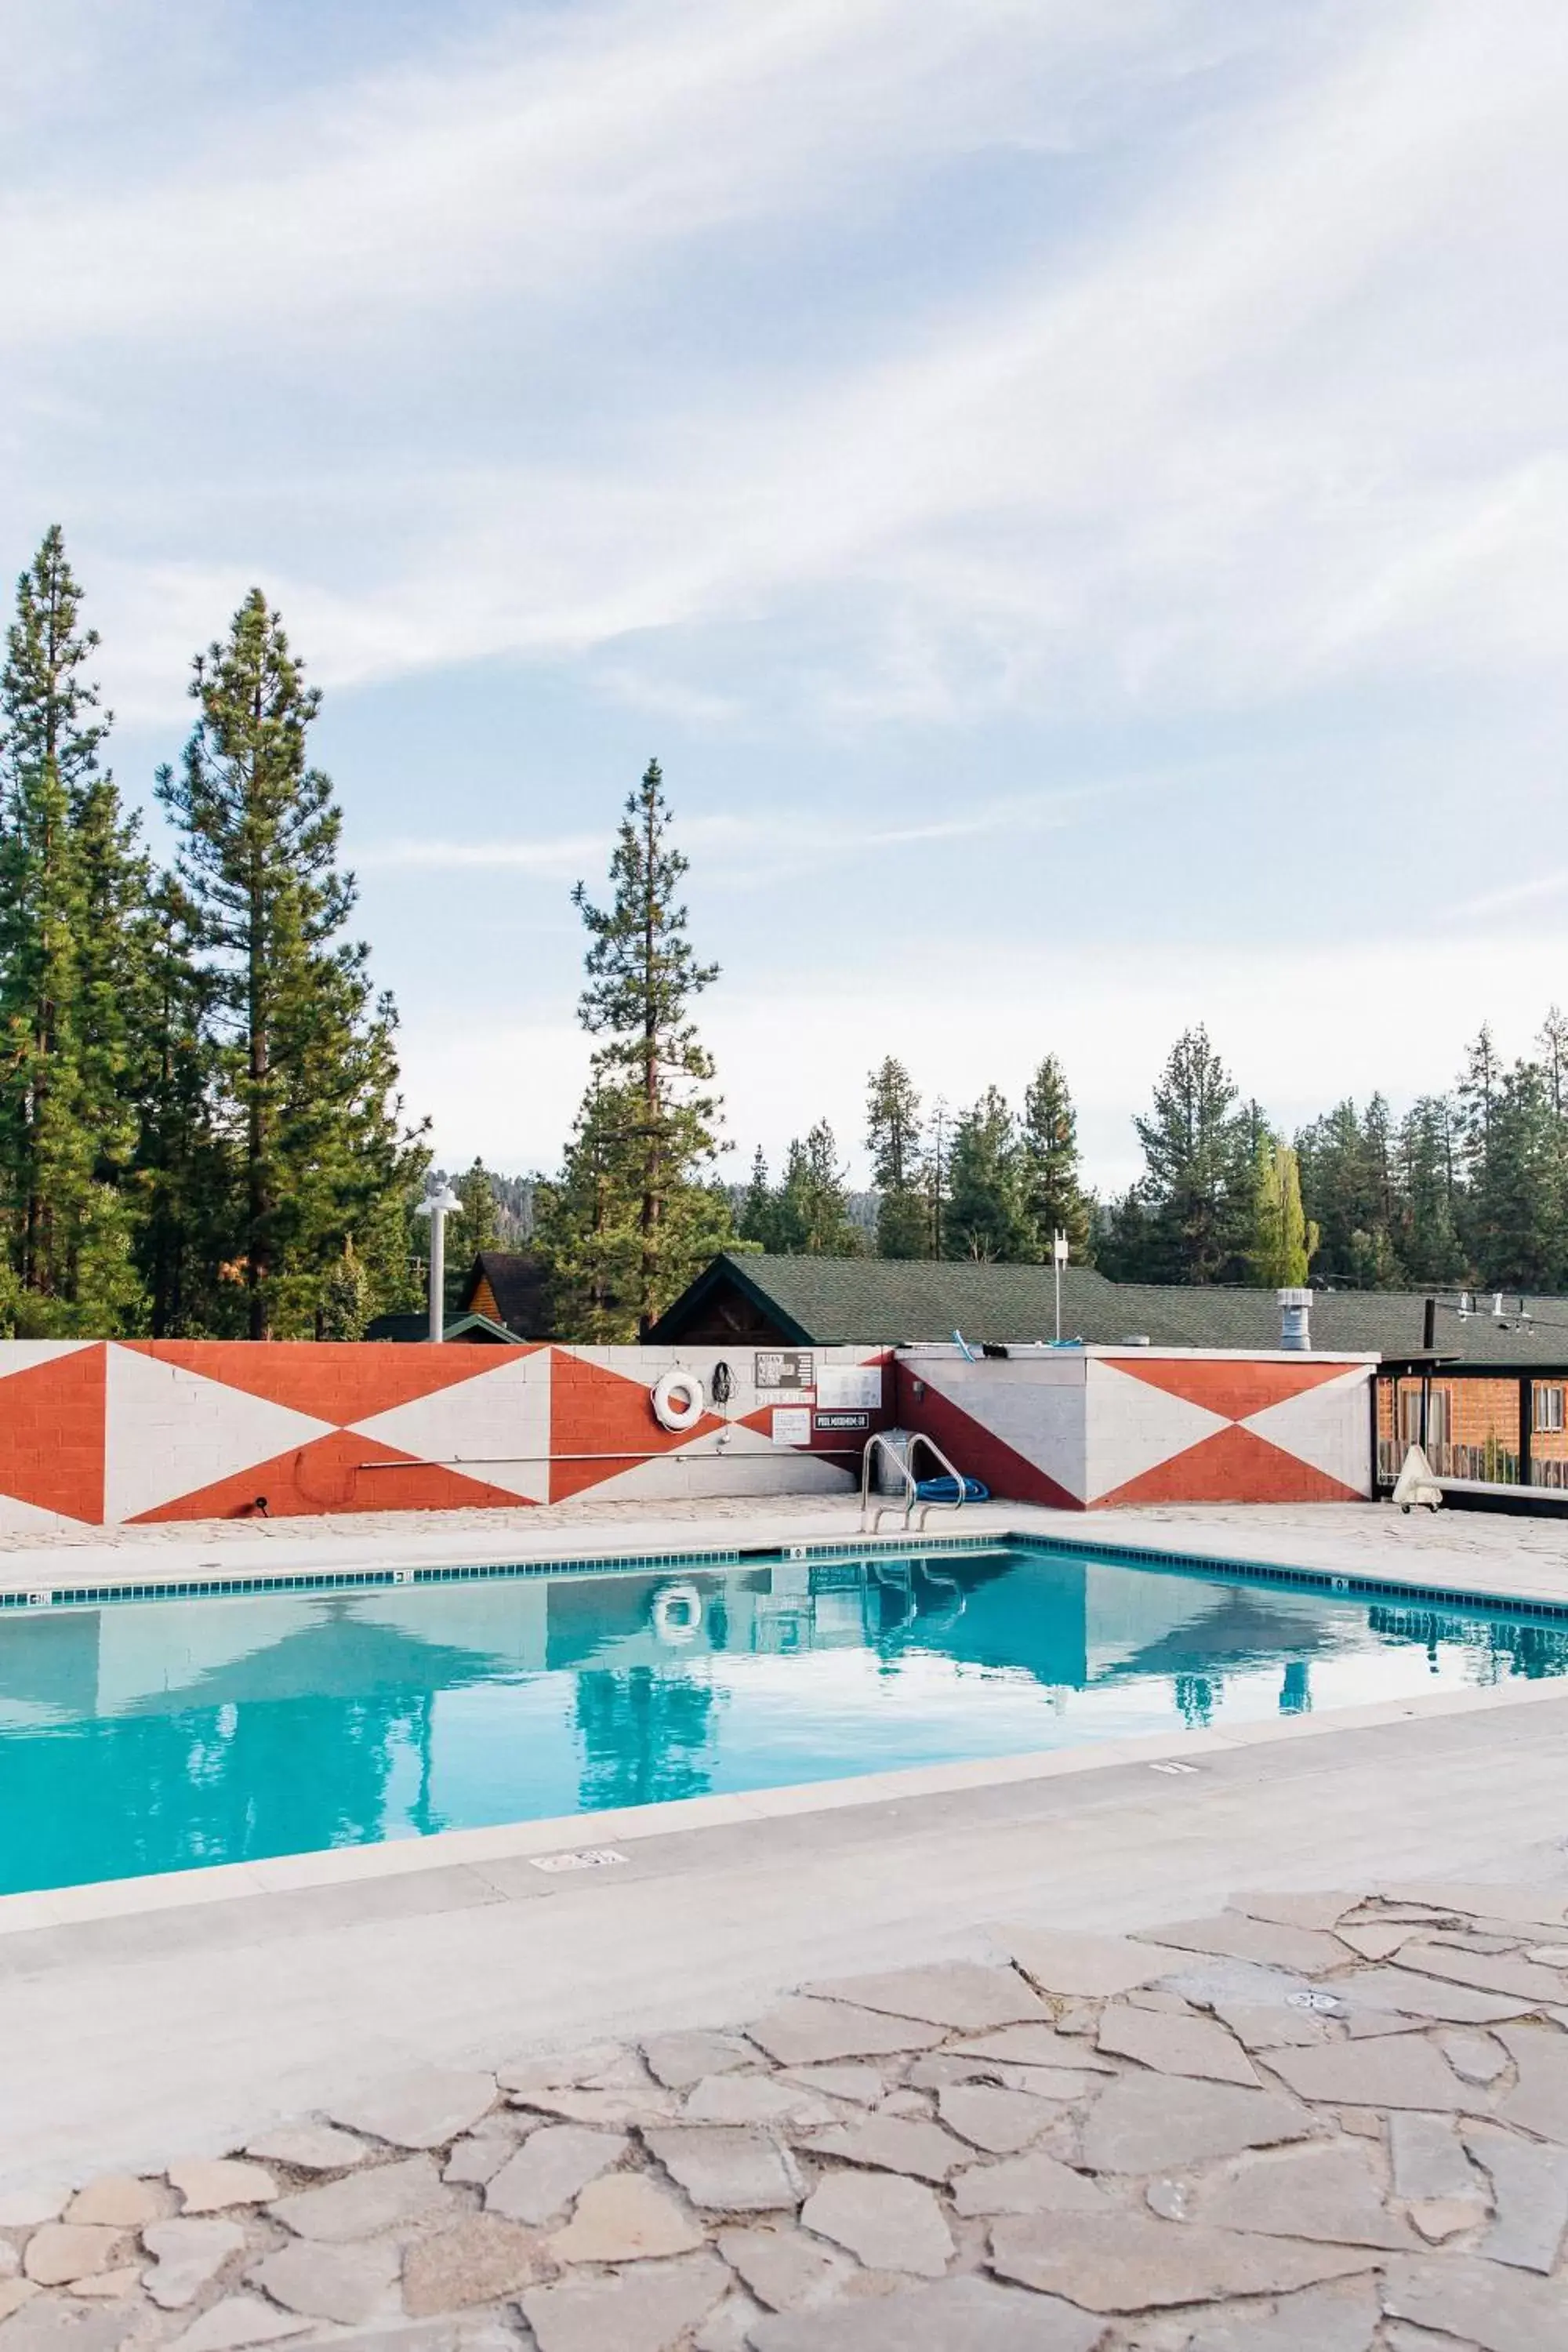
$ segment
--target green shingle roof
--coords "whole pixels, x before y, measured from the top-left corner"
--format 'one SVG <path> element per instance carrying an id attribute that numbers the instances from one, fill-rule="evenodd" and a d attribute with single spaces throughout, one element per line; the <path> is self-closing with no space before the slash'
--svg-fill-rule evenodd
<path id="1" fill-rule="evenodd" d="M 949 1339 L 956 1329 L 971 1343 L 1027 1343 L 1055 1337 L 1055 1285 L 1051 1266 L 725 1253 L 668 1308 L 650 1336 L 655 1342 L 679 1339 L 689 1317 L 716 1286 L 732 1281 L 773 1319 L 784 1335 L 803 1344 L 892 1344 Z M 1113 1283 L 1093 1269 L 1068 1265 L 1062 1280 L 1062 1337 L 1109 1346 L 1143 1336 L 1155 1346 L 1273 1350 L 1280 1345 L 1280 1315 L 1273 1290 Z M 1422 1352 L 1426 1293 L 1341 1292 L 1313 1294 L 1311 1342 L 1320 1350 L 1413 1357 Z M 1465 1318 L 1439 1309 L 1435 1342 L 1439 1354 L 1508 1364 L 1568 1362 L 1568 1298 L 1531 1301 L 1537 1325 L 1525 1330 L 1511 1313 L 1499 1325 L 1489 1311 Z"/>

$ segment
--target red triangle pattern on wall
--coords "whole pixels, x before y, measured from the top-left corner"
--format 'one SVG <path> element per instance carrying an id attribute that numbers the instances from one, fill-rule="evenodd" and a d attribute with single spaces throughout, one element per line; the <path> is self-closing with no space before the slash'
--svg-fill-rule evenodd
<path id="1" fill-rule="evenodd" d="M 1279 1502 L 1321 1502 L 1362 1499 L 1355 1490 L 1331 1478 L 1309 1463 L 1235 1423 L 1161 1463 L 1120 1487 L 1096 1498 L 1097 1507 L 1172 1503 Z"/>
<path id="2" fill-rule="evenodd" d="M 94 1341 L 0 1379 L 0 1494 L 92 1525 L 102 1521 L 104 1487 L 106 1346 Z"/>
<path id="3" fill-rule="evenodd" d="M 467 1345 L 435 1347 L 393 1343 L 166 1341 L 122 1343 L 229 1387 L 343 1426 L 496 1370 L 500 1362 L 537 1349 Z"/>
<path id="4" fill-rule="evenodd" d="M 551 1502 L 562 1501 L 636 1467 L 646 1458 L 668 1454 L 724 1425 L 721 1417 L 706 1411 L 690 1429 L 667 1432 L 656 1418 L 651 1402 L 651 1383 L 624 1376 L 559 1347 L 552 1354 L 551 1401 Z"/>
<path id="5" fill-rule="evenodd" d="M 1142 1360 L 1118 1354 L 1112 1367 L 1115 1371 L 1237 1422 L 1342 1377 L 1349 1368 L 1342 1362 L 1246 1362 L 1217 1360 Z"/>
<path id="6" fill-rule="evenodd" d="M 264 1499 L 267 1516 L 277 1517 L 394 1509 L 450 1509 L 476 1507 L 520 1507 L 518 1496 L 440 1465 L 431 1465 L 349 1430 L 340 1430 L 140 1514 L 137 1524 L 249 1516 Z"/>
<path id="7" fill-rule="evenodd" d="M 1078 1511 L 1084 1507 L 1080 1499 L 929 1384 L 918 1409 L 916 1425 L 932 1438 L 966 1475 L 986 1485 L 994 1496 L 1014 1501 Z M 917 1464 L 917 1475 L 941 1475 L 935 1464 Z"/>

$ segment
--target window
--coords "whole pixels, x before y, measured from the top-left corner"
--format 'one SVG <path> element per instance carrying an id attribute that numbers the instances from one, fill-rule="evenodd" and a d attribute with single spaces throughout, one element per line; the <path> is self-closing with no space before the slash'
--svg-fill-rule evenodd
<path id="1" fill-rule="evenodd" d="M 1540 1433 L 1562 1433 L 1564 1429 L 1564 1386 L 1558 1384 L 1536 1383 L 1533 1392 L 1533 1430 Z"/>
<path id="2" fill-rule="evenodd" d="M 1405 1448 L 1422 1443 L 1422 1393 L 1419 1383 L 1401 1386 L 1399 1393 L 1399 1443 Z M 1426 1442 L 1428 1452 L 1447 1444 L 1449 1438 L 1451 1395 L 1447 1389 L 1432 1388 L 1428 1399 Z"/>

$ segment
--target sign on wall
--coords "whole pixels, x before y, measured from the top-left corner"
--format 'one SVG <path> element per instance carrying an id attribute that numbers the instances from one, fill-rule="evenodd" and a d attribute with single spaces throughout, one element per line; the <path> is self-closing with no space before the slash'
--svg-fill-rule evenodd
<path id="1" fill-rule="evenodd" d="M 823 1366 L 816 1382 L 816 1400 L 819 1409 L 847 1409 L 865 1412 L 880 1410 L 883 1400 L 882 1369 L 879 1365 L 861 1366 Z"/>
<path id="2" fill-rule="evenodd" d="M 756 1353 L 754 1360 L 754 1384 L 760 1393 L 784 1391 L 809 1394 L 815 1389 L 814 1357 L 811 1351 L 785 1350 L 763 1350 Z"/>
<path id="3" fill-rule="evenodd" d="M 771 1438 L 773 1444 L 782 1446 L 809 1446 L 812 1439 L 812 1414 L 809 1407 L 774 1408 L 772 1413 Z"/>
<path id="4" fill-rule="evenodd" d="M 814 1416 L 814 1429 L 820 1433 L 864 1433 L 869 1430 L 870 1415 L 868 1411 L 818 1410 Z"/>

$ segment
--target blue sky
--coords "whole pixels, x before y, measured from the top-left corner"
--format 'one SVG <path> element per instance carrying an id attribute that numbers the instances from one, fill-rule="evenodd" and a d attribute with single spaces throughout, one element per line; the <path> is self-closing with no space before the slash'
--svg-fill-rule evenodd
<path id="1" fill-rule="evenodd" d="M 1548 0 L 603 0 L 506 6 L 478 0 L 0 0 L 0 563 L 17 570 L 47 521 L 61 520 L 100 628 L 120 779 L 139 798 L 184 737 L 188 659 L 260 581 L 327 696 L 318 750 L 338 787 L 376 971 L 403 1007 L 406 1088 L 447 1159 L 551 1165 L 585 1076 L 571 882 L 601 877 L 618 802 L 657 752 L 689 854 L 696 941 L 724 971 L 704 1006 L 742 1163 L 826 1114 L 858 1160 L 864 1071 L 889 1050 L 954 1104 L 1058 1051 L 1079 1097 L 1090 1173 L 1113 1186 L 1137 1167 L 1131 1123 L 1176 1031 L 1202 1017 L 1244 1087 L 1287 1126 L 1343 1092 L 1442 1086 L 1479 1017 L 1516 1053 L 1567 985 L 1564 719 L 1568 714 L 1568 14 Z"/>

